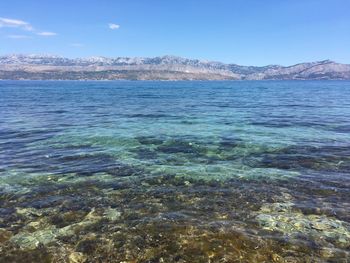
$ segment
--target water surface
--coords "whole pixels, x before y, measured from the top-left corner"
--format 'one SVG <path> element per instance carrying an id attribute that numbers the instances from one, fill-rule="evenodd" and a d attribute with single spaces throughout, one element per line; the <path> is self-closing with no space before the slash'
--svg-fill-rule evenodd
<path id="1" fill-rule="evenodd" d="M 108 82 L 0 81 L 0 262 L 67 262 L 77 260 L 88 262 L 349 262 L 350 241 L 350 82 L 340 81 L 164 82 Z"/>

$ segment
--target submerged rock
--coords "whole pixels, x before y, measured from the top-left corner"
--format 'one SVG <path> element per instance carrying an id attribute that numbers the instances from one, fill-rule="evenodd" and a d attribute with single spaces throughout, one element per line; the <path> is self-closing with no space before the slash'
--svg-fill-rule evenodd
<path id="1" fill-rule="evenodd" d="M 74 252 L 69 255 L 69 263 L 82 263 L 86 262 L 87 258 L 88 257 L 83 254 L 84 253 L 78 252 Z"/>
<path id="2" fill-rule="evenodd" d="M 97 248 L 99 244 L 99 240 L 96 239 L 96 237 L 91 237 L 84 239 L 78 242 L 78 243 L 76 246 L 76 251 L 78 251 L 82 253 L 85 253 L 89 255 L 95 254 L 94 253 Z"/>
<path id="3" fill-rule="evenodd" d="M 12 237 L 12 232 L 9 231 L 5 229 L 1 228 L 0 229 L 0 243 L 6 242 L 8 240 Z"/>
<path id="4" fill-rule="evenodd" d="M 31 217 L 33 216 L 38 217 L 42 216 L 43 212 L 37 209 L 33 208 L 17 208 L 16 211 L 17 214 L 22 215 L 26 217 Z"/>
<path id="5" fill-rule="evenodd" d="M 350 241 L 350 225 L 346 222 L 323 215 L 313 215 L 315 214 L 305 215 L 298 211 L 293 211 L 293 202 L 288 202 L 286 203 L 281 203 L 267 204 L 262 206 L 256 218 L 260 225 L 265 229 L 271 231 L 278 231 L 287 236 L 292 236 L 296 237 L 300 234 L 305 235 L 311 240 L 322 245 L 338 243 L 343 248 L 349 247 Z"/>
<path id="6" fill-rule="evenodd" d="M 103 216 L 109 220 L 112 221 L 114 221 L 120 218 L 121 217 L 121 213 L 117 210 L 109 207 L 110 208 L 107 208 L 104 212 Z"/>
<path id="7" fill-rule="evenodd" d="M 157 147 L 157 151 L 167 154 L 180 154 L 178 153 L 191 154 L 200 155 L 205 152 L 205 149 L 191 142 L 179 140 L 170 140 Z"/>
<path id="8" fill-rule="evenodd" d="M 25 249 L 33 249 L 37 248 L 40 244 L 46 245 L 52 242 L 56 239 L 58 233 L 57 229 L 54 228 L 56 227 L 49 227 L 49 228 L 41 230 L 36 231 L 32 233 L 25 232 L 21 232 L 11 238 L 11 241 L 16 244 Z"/>
<path id="9" fill-rule="evenodd" d="M 116 166 L 105 171 L 108 175 L 109 174 L 113 176 L 120 177 L 137 176 L 142 174 L 142 171 L 131 166 L 123 165 L 119 165 L 121 166 Z"/>
<path id="10" fill-rule="evenodd" d="M 350 168 L 350 157 L 349 147 L 328 146 L 318 147 L 300 145 L 296 145 L 274 150 L 258 153 L 254 153 L 244 158 L 243 163 L 248 166 L 258 168 L 275 168 L 285 170 L 297 170 L 310 169 L 320 171 L 347 172 Z"/>
<path id="11" fill-rule="evenodd" d="M 140 144 L 147 145 L 159 145 L 163 143 L 163 140 L 157 137 L 153 136 L 140 136 L 135 138 L 139 141 Z"/>
<path id="12" fill-rule="evenodd" d="M 53 225 L 46 226 L 46 228 L 31 232 L 26 231 L 20 232 L 11 238 L 10 240 L 14 243 L 18 245 L 22 248 L 28 249 L 32 249 L 36 248 L 41 244 L 46 245 L 50 243 L 55 242 L 57 238 L 67 236 L 71 236 L 75 234 L 81 230 L 97 222 L 102 218 L 100 215 L 96 214 L 95 209 L 92 209 L 85 217 L 83 221 L 63 227 L 64 228 L 58 228 Z M 29 229 L 33 228 L 33 224 L 31 221 L 24 229 Z"/>

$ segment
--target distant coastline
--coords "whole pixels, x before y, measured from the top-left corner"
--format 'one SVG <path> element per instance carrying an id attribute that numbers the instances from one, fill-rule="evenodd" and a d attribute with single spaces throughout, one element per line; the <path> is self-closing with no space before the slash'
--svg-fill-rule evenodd
<path id="1" fill-rule="evenodd" d="M 182 82 L 220 82 L 288 82 L 286 81 L 305 82 L 316 81 L 323 82 L 327 81 L 328 82 L 349 82 L 350 79 L 274 79 L 252 80 L 213 80 L 207 79 L 199 80 L 201 79 L 195 80 L 190 79 L 186 80 L 164 80 L 160 79 L 160 80 L 155 79 L 143 80 L 121 79 L 88 79 L 84 80 L 80 79 L 0 79 L 0 82 L 102 82 L 100 83 L 107 82 L 105 83 L 112 82 L 175 82 L 173 83 Z"/>
<path id="2" fill-rule="evenodd" d="M 72 59 L 57 56 L 39 55 L 6 55 L 0 57 L 0 80 L 67 80 L 90 81 L 129 80 L 137 80 L 146 81 L 150 80 L 167 81 L 202 81 L 214 80 L 218 81 L 227 80 L 350 80 L 350 65 L 337 63 L 333 61 L 328 60 L 313 62 L 302 63 L 290 66 L 271 65 L 258 67 L 259 66 L 243 66 L 235 64 L 229 64 L 170 56 L 157 57 L 151 58 L 137 58 L 123 57 L 111 58 L 103 57 L 81 58 Z"/>

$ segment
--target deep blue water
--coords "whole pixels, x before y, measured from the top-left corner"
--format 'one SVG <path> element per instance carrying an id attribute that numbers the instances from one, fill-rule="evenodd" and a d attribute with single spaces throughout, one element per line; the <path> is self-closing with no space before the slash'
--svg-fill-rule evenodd
<path id="1" fill-rule="evenodd" d="M 40 255 L 53 261 L 61 257 L 68 259 L 69 253 L 78 252 L 92 262 L 213 262 L 344 262 L 349 257 L 350 237 L 350 81 L 273 81 L 219 82 L 136 82 L 0 81 L 0 241 L 6 260 Z"/>

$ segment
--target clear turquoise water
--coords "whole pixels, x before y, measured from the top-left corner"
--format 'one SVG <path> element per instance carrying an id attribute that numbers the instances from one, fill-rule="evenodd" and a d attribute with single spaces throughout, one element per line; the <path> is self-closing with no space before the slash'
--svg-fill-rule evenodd
<path id="1" fill-rule="evenodd" d="M 91 262 L 344 262 L 349 259 L 350 236 L 350 81 L 282 81 L 222 82 L 37 82 L 0 81 L 0 232 L 1 262 L 26 260 L 64 262 L 77 255 Z"/>

